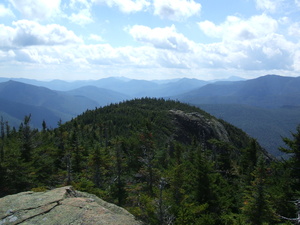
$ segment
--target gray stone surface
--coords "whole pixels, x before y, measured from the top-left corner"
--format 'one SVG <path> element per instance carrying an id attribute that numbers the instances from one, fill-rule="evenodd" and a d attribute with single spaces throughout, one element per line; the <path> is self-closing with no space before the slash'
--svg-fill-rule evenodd
<path id="1" fill-rule="evenodd" d="M 92 225 L 96 224 L 111 225 L 137 225 L 142 223 L 136 220 L 129 212 L 122 208 L 104 201 L 94 195 L 82 192 L 76 191 L 70 186 L 59 188 L 44 192 L 23 192 L 18 194 L 6 196 L 0 199 L 0 225 L 9 224 L 28 224 L 32 225 L 37 224 L 49 225 L 60 224 L 67 224 L 80 225 L 88 224 Z"/>
<path id="2" fill-rule="evenodd" d="M 196 112 L 189 113 L 179 110 L 171 110 L 169 111 L 174 117 L 173 123 L 174 122 L 177 128 L 175 132 L 176 135 L 175 138 L 184 143 L 190 144 L 195 136 L 199 140 L 208 140 L 214 138 L 227 142 L 229 142 L 229 136 L 224 126 L 221 122 L 216 119 L 212 117 L 206 117 L 200 113 Z"/>

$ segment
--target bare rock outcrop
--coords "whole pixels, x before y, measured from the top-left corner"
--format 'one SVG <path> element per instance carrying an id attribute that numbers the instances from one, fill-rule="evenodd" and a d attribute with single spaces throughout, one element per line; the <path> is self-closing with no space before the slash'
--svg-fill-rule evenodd
<path id="1" fill-rule="evenodd" d="M 171 115 L 173 115 L 174 119 L 173 121 L 177 127 L 177 131 L 175 131 L 176 135 L 175 139 L 179 139 L 181 142 L 189 144 L 192 142 L 193 138 L 204 141 L 213 138 L 227 142 L 229 142 L 229 136 L 223 124 L 216 119 L 212 117 L 208 118 L 201 114 L 197 112 L 187 113 L 183 111 L 179 110 L 170 110 Z"/>
<path id="2" fill-rule="evenodd" d="M 68 186 L 44 192 L 23 192 L 18 194 L 6 196 L 0 199 L 0 225 L 9 224 L 32 224 L 30 225 L 39 224 L 47 225 L 62 224 L 71 224 L 75 225 L 79 224 L 83 225 L 87 224 L 92 225 L 138 225 L 143 223 L 135 220 L 134 216 L 124 209 L 115 205 L 106 202 L 94 195 L 83 192 L 76 191 L 70 186 Z"/>

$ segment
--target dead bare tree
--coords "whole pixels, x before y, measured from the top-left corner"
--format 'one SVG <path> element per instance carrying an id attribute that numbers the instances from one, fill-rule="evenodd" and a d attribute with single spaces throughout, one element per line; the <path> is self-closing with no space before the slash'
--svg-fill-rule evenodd
<path id="1" fill-rule="evenodd" d="M 297 208 L 297 218 L 290 218 L 279 215 L 278 216 L 282 219 L 290 221 L 295 223 L 296 224 L 300 224 L 300 199 L 299 199 L 295 201 L 293 201 Z"/>

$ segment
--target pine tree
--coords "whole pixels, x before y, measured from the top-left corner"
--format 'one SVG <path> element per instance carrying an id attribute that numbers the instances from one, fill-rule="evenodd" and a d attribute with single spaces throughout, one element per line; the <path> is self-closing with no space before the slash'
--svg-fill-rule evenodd
<path id="1" fill-rule="evenodd" d="M 300 202 L 299 198 L 300 192 L 300 125 L 298 125 L 295 133 L 292 133 L 292 139 L 287 138 L 283 138 L 283 140 L 287 146 L 286 148 L 283 147 L 279 148 L 282 152 L 286 153 L 291 157 L 285 161 L 285 166 L 289 168 L 287 170 L 291 171 L 290 172 L 289 183 L 291 183 L 290 188 L 291 186 L 291 191 L 293 196 L 289 196 L 292 198 L 288 200 L 291 201 L 295 201 L 297 208 L 297 218 L 289 218 L 281 216 L 281 218 L 282 218 L 300 223 Z M 287 192 L 286 192 L 284 193 L 291 194 Z"/>
<path id="2" fill-rule="evenodd" d="M 102 159 L 102 155 L 99 144 L 96 146 L 95 146 L 94 150 L 91 155 L 91 163 L 93 178 L 94 183 L 97 188 L 100 188 L 102 185 L 102 174 L 101 169 Z"/>
<path id="3" fill-rule="evenodd" d="M 296 133 L 292 133 L 292 135 L 293 139 L 285 138 L 283 138 L 283 140 L 288 147 L 288 148 L 281 147 L 280 150 L 285 153 L 286 153 L 291 156 L 288 161 L 287 161 L 291 169 L 291 175 L 294 182 L 293 188 L 294 186 L 295 191 L 300 191 L 300 126 L 299 124 L 296 130 Z"/>
<path id="4" fill-rule="evenodd" d="M 204 153 L 200 147 L 197 148 L 199 149 L 196 149 L 194 162 L 192 164 L 189 172 L 191 177 L 190 185 L 191 183 L 193 188 L 191 194 L 193 194 L 196 202 L 199 204 L 206 204 L 206 203 L 210 204 L 215 198 L 216 197 L 214 193 L 213 184 L 213 178 L 212 173 L 213 169 L 210 160 L 206 157 Z"/>
<path id="5" fill-rule="evenodd" d="M 31 159 L 33 149 L 36 147 L 34 141 L 34 137 L 37 132 L 37 130 L 32 130 L 30 126 L 31 116 L 31 114 L 27 115 L 29 116 L 25 116 L 24 121 L 25 122 L 21 124 L 19 129 L 21 137 L 21 155 L 25 162 L 29 162 Z"/>
<path id="6" fill-rule="evenodd" d="M 147 184 L 147 189 L 149 194 L 152 195 L 154 194 L 153 189 L 154 181 L 154 177 L 155 169 L 154 171 L 155 161 L 156 151 L 155 151 L 153 139 L 153 134 L 147 128 L 147 131 L 143 132 L 140 136 L 142 154 L 139 160 L 142 164 L 142 167 L 140 171 L 143 176 L 145 177 Z"/>
<path id="7" fill-rule="evenodd" d="M 245 216 L 248 223 L 255 225 L 260 225 L 266 223 L 272 222 L 275 217 L 275 213 L 271 204 L 270 198 L 271 198 L 268 192 L 267 187 L 267 170 L 264 159 L 260 157 L 257 165 L 253 173 L 253 180 L 245 197 L 243 212 Z"/>
<path id="8" fill-rule="evenodd" d="M 123 205 L 123 204 L 125 197 L 125 188 L 124 190 L 125 185 L 123 180 L 124 168 L 123 170 L 124 165 L 123 160 L 123 151 L 122 151 L 124 147 L 122 142 L 117 140 L 115 147 L 115 158 L 116 162 L 115 165 L 117 180 L 116 186 L 117 188 L 117 194 L 118 204 L 119 206 Z"/>
<path id="9" fill-rule="evenodd" d="M 0 140 L 0 164 L 4 159 L 4 140 L 5 136 L 4 125 L 3 118 L 1 115 L 0 127 L 1 131 Z"/>

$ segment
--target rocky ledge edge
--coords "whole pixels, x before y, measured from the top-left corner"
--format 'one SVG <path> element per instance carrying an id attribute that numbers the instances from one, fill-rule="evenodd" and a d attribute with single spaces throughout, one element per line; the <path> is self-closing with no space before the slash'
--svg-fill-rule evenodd
<path id="1" fill-rule="evenodd" d="M 0 199 L 0 225 L 9 224 L 28 224 L 32 225 L 39 224 L 47 225 L 62 224 L 71 224 L 75 225 L 79 224 L 83 225 L 87 224 L 92 225 L 138 225 L 143 224 L 136 220 L 133 215 L 124 209 L 113 204 L 111 204 L 91 194 L 74 190 L 73 186 L 67 186 L 44 192 L 34 192 L 30 191 L 6 196 Z"/>

